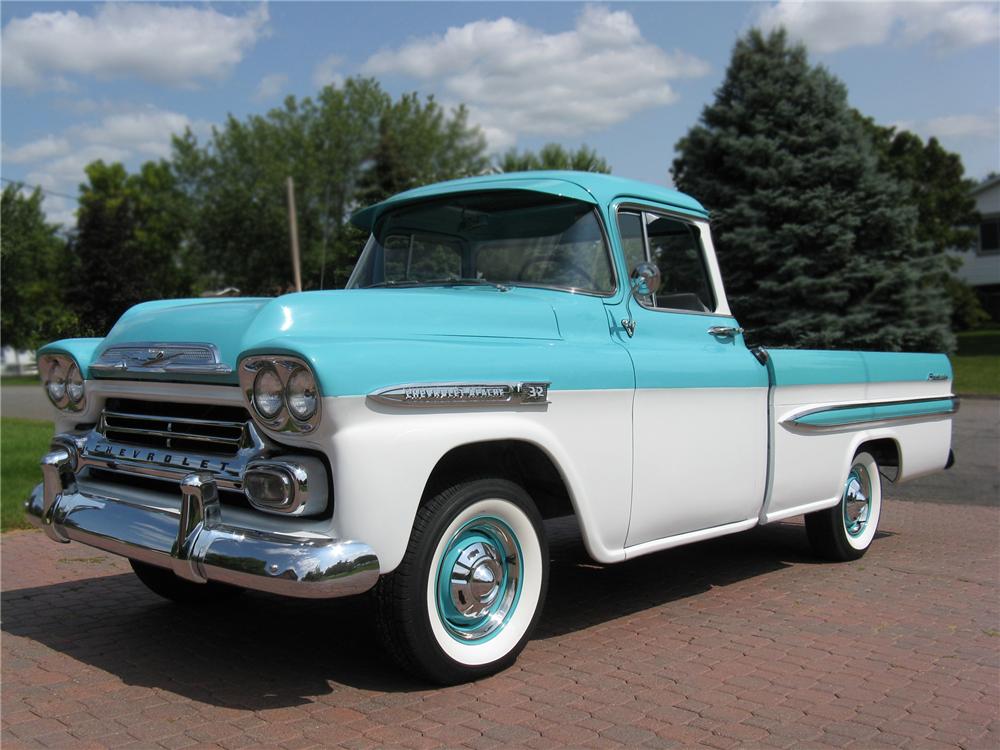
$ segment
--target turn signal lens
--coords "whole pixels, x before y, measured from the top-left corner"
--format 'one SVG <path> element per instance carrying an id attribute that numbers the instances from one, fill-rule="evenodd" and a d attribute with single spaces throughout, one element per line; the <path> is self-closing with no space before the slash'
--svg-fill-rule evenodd
<path id="1" fill-rule="evenodd" d="M 294 491 L 290 477 L 278 470 L 259 470 L 251 469 L 246 472 L 244 479 L 244 487 L 246 495 L 252 504 L 268 508 L 277 509 L 285 508 L 290 505 L 294 497 Z"/>
<path id="2" fill-rule="evenodd" d="M 318 402 L 316 384 L 313 376 L 307 369 L 300 367 L 295 370 L 288 379 L 285 395 L 287 405 L 290 412 L 294 418 L 304 421 L 313 416 L 316 412 Z"/>

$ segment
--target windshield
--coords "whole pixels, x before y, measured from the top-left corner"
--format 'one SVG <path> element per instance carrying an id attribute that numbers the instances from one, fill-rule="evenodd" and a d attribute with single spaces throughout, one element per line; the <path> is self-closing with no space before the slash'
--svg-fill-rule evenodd
<path id="1" fill-rule="evenodd" d="M 485 284 L 541 286 L 603 294 L 614 291 L 614 276 L 605 237 L 593 206 L 579 201 L 525 191 L 509 191 L 452 195 L 391 210 L 381 215 L 348 283 L 348 288 L 357 288 L 463 284 Z"/>

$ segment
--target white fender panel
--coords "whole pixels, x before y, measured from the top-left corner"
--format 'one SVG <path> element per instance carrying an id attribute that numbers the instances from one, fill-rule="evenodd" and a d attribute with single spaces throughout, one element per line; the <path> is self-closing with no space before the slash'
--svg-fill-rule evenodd
<path id="1" fill-rule="evenodd" d="M 437 462 L 453 448 L 471 443 L 512 439 L 533 443 L 549 455 L 566 482 L 589 553 L 601 563 L 623 560 L 631 493 L 631 390 L 550 391 L 548 406 L 391 407 L 370 402 L 364 397 L 324 398 L 323 432 L 329 431 L 329 454 L 334 481 L 334 526 L 341 537 L 363 541 L 375 549 L 383 573 L 392 571 L 402 559 L 425 485 Z"/>

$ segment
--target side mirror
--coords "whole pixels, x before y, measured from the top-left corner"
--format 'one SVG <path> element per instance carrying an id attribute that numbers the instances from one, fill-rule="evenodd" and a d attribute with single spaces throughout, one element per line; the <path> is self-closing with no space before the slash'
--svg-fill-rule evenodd
<path id="1" fill-rule="evenodd" d="M 636 298 L 645 297 L 655 294 L 660 288 L 662 281 L 660 271 L 657 265 L 647 261 L 637 264 L 633 270 L 630 277 L 630 281 L 632 293 Z"/>

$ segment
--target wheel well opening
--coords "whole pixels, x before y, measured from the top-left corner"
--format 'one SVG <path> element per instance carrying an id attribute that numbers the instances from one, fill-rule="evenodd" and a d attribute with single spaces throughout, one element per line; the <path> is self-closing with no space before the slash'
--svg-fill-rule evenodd
<path id="1" fill-rule="evenodd" d="M 421 505 L 444 489 L 466 479 L 487 476 L 503 478 L 520 484 L 531 496 L 544 519 L 575 515 L 566 484 L 551 458 L 538 446 L 521 440 L 498 440 L 467 444 L 453 448 L 438 461 L 428 480 L 421 501 Z"/>
<path id="2" fill-rule="evenodd" d="M 901 463 L 899 445 L 894 439 L 884 438 L 866 442 L 859 446 L 858 452 L 865 451 L 872 455 L 876 461 L 882 474 L 891 481 L 895 481 L 899 475 Z M 886 469 L 892 470 L 887 474 Z"/>

